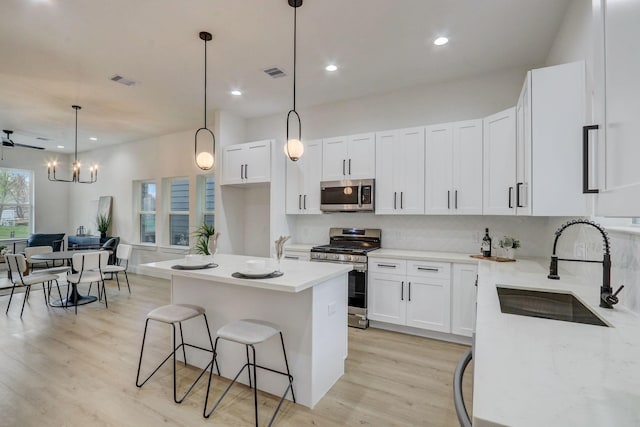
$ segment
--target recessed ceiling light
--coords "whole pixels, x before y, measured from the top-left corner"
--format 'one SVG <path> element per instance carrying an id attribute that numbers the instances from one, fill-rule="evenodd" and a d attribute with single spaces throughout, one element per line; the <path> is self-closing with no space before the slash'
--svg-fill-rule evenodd
<path id="1" fill-rule="evenodd" d="M 92 141 L 96 141 L 99 139 L 96 137 L 90 137 L 88 138 Z"/>
<path id="2" fill-rule="evenodd" d="M 63 149 L 65 147 L 62 145 L 57 145 L 58 150 L 59 149 Z"/>
<path id="3" fill-rule="evenodd" d="M 231 95 L 236 96 L 241 96 L 242 94 L 243 93 L 239 90 L 233 90 L 229 93 L 231 93 Z"/>
<path id="4" fill-rule="evenodd" d="M 441 37 L 436 38 L 433 43 L 438 46 L 440 46 L 444 45 L 448 43 L 449 39 L 446 37 L 441 36 Z"/>
<path id="5" fill-rule="evenodd" d="M 337 70 L 339 68 L 334 64 L 330 64 L 325 67 L 325 69 L 326 71 L 333 72 Z"/>

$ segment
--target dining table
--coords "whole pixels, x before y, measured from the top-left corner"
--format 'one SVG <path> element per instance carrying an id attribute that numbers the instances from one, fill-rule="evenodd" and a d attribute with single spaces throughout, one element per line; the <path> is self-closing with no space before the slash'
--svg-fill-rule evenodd
<path id="1" fill-rule="evenodd" d="M 70 294 L 65 298 L 51 302 L 50 305 L 54 307 L 65 307 L 77 305 L 85 305 L 96 301 L 98 297 L 89 295 L 82 295 L 78 292 L 76 283 L 70 283 L 72 289 Z M 72 259 L 75 254 L 79 254 L 97 252 L 96 250 L 68 250 L 66 251 L 61 251 L 37 254 L 35 254 L 30 258 L 40 261 L 65 261 L 73 270 Z"/>

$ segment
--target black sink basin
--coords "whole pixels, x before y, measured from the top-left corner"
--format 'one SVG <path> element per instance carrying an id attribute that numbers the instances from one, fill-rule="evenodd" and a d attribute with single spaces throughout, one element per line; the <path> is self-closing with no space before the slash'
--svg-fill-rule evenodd
<path id="1" fill-rule="evenodd" d="M 511 288 L 498 286 L 497 290 L 502 313 L 520 315 L 586 324 L 608 327 L 608 325 L 604 322 L 587 307 L 571 294 Z"/>

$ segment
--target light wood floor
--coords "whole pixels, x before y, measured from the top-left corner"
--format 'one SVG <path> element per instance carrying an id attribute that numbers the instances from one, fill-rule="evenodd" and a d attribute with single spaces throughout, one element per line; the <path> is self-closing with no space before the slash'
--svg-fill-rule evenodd
<path id="1" fill-rule="evenodd" d="M 207 420 L 201 416 L 206 382 L 201 380 L 187 400 L 180 405 L 173 403 L 171 366 L 169 362 L 141 389 L 134 385 L 145 316 L 151 309 L 169 302 L 169 281 L 131 274 L 132 296 L 124 289 L 119 292 L 114 282 L 107 282 L 109 310 L 100 302 L 79 307 L 77 316 L 70 310 L 45 306 L 42 292 L 34 287 L 21 320 L 19 315 L 23 294 L 15 295 L 8 315 L 4 314 L 9 296 L 0 296 L 0 426 L 249 426 L 253 424 L 252 390 L 242 385 L 235 386 L 212 417 Z M 275 424 L 281 426 L 457 426 L 452 394 L 452 376 L 457 361 L 466 350 L 465 346 L 373 329 L 361 330 L 349 328 L 349 356 L 346 363 L 346 373 L 313 410 L 288 402 L 283 405 Z M 151 328 L 145 355 L 161 357 L 168 349 L 170 327 Z M 266 425 L 277 403 L 277 397 L 260 393 L 260 425 Z M 185 387 L 197 372 L 194 368 L 180 366 L 179 386 Z M 213 392 L 217 397 L 228 382 L 215 376 Z M 470 379 L 465 382 L 465 394 L 470 405 Z"/>

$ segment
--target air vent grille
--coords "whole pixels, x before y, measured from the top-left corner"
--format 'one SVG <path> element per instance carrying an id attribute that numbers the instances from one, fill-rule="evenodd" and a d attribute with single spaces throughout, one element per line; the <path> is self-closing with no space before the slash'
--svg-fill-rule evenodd
<path id="1" fill-rule="evenodd" d="M 270 67 L 263 70 L 266 74 L 273 78 L 277 78 L 286 76 L 286 73 L 281 69 L 277 67 Z"/>
<path id="2" fill-rule="evenodd" d="M 128 86 L 132 86 L 136 84 L 136 81 L 126 78 L 120 75 L 115 75 L 110 78 L 110 80 Z"/>

